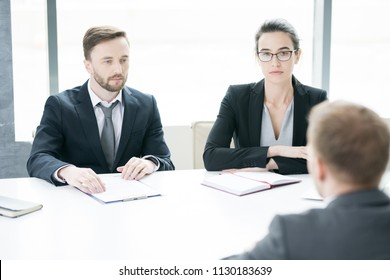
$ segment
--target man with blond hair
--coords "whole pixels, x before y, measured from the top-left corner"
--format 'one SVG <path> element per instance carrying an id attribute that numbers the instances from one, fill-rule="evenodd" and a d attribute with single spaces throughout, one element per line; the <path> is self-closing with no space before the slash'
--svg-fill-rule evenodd
<path id="1" fill-rule="evenodd" d="M 390 259 L 390 200 L 388 196 L 378 189 L 379 183 L 386 168 L 389 156 L 390 135 L 388 125 L 374 112 L 363 106 L 341 101 L 329 103 L 323 103 L 314 107 L 309 117 L 308 140 L 308 169 L 320 194 L 328 204 L 325 209 L 313 209 L 301 214 L 279 215 L 274 218 L 270 226 L 268 235 L 251 250 L 242 254 L 229 257 L 231 259 Z"/>

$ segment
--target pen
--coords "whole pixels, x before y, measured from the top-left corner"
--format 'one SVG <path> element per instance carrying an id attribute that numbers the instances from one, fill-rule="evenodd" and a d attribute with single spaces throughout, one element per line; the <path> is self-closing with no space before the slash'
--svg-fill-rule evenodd
<path id="1" fill-rule="evenodd" d="M 148 198 L 148 196 L 141 196 L 137 197 L 134 197 L 123 199 L 123 201 L 130 201 L 144 199 Z"/>

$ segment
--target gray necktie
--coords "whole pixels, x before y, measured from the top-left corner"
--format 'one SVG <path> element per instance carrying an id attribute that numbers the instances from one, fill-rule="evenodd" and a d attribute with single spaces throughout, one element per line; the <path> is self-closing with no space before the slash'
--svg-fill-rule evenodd
<path id="1" fill-rule="evenodd" d="M 113 164 L 115 156 L 115 134 L 112 119 L 112 111 L 119 101 L 117 99 L 110 107 L 106 107 L 99 103 L 98 105 L 102 110 L 104 114 L 105 118 L 104 125 L 102 130 L 101 139 L 101 145 L 108 165 L 110 170 L 112 171 Z"/>

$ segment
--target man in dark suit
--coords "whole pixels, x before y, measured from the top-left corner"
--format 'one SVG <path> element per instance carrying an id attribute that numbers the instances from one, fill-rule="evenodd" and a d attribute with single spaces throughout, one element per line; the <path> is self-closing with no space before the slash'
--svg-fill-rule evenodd
<path id="1" fill-rule="evenodd" d="M 44 179 L 56 185 L 70 184 L 87 193 L 101 192 L 105 190 L 104 184 L 96 174 L 100 173 L 121 172 L 124 179 L 140 179 L 146 175 L 158 170 L 173 170 L 174 166 L 170 159 L 170 152 L 165 142 L 159 112 L 154 97 L 125 86 L 128 74 L 129 62 L 129 43 L 125 32 L 111 26 L 91 27 L 86 33 L 83 40 L 84 56 L 84 64 L 91 78 L 83 85 L 49 97 L 46 102 L 42 119 L 35 136 L 30 157 L 27 163 L 28 175 Z M 106 115 L 105 111 L 111 106 L 112 115 Z M 112 139 L 103 143 L 103 134 Z"/>
<path id="2" fill-rule="evenodd" d="M 379 116 L 372 111 L 362 106 L 339 101 L 332 103 L 323 103 L 314 107 L 310 115 L 308 133 L 308 169 L 313 178 L 319 192 L 328 204 L 325 209 L 313 209 L 302 214 L 284 215 L 277 215 L 271 223 L 268 235 L 255 245 L 253 249 L 242 254 L 229 257 L 229 259 L 390 259 L 390 198 L 377 187 L 386 168 L 389 156 L 390 135 L 388 126 Z"/>

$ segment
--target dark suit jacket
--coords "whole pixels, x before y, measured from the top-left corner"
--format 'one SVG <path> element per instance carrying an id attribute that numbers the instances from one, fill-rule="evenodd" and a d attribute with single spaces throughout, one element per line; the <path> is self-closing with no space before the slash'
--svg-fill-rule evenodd
<path id="1" fill-rule="evenodd" d="M 379 190 L 370 190 L 341 195 L 333 201 L 324 209 L 314 209 L 302 214 L 276 216 L 271 223 L 268 234 L 264 239 L 257 243 L 253 250 L 240 255 L 231 256 L 230 259 L 390 259 L 390 200 L 388 196 Z"/>
<path id="2" fill-rule="evenodd" d="M 61 185 L 51 177 L 58 168 L 67 164 L 72 164 L 78 167 L 87 167 L 92 169 L 97 173 L 111 173 L 107 165 L 100 142 L 100 138 L 95 113 L 88 92 L 88 82 L 83 85 L 49 97 L 46 102 L 44 112 L 33 143 L 30 157 L 27 163 L 27 169 L 30 176 L 44 179 L 56 185 Z M 122 101 L 124 105 L 124 113 L 121 137 L 113 167 L 125 165 L 132 156 L 141 157 L 149 154 L 157 157 L 160 163 L 160 170 L 173 170 L 174 166 L 170 159 L 170 152 L 165 142 L 159 113 L 154 96 L 145 94 L 125 86 L 122 92 Z"/>
<path id="3" fill-rule="evenodd" d="M 230 86 L 221 104 L 219 114 L 208 137 L 203 156 L 205 168 L 210 171 L 216 171 L 234 168 L 259 167 L 265 167 L 267 163 L 267 157 L 268 147 L 260 147 L 260 139 L 264 98 L 264 79 L 257 83 Z M 326 91 L 303 85 L 293 77 L 294 99 L 293 146 L 306 146 L 306 132 L 308 124 L 307 116 L 311 108 L 315 105 L 327 99 L 327 95 Z M 279 157 L 273 157 L 279 168 L 279 173 L 284 174 L 294 174 L 307 173 L 306 160 L 302 159 Z M 229 148 L 233 136 L 235 147 L 234 149 Z"/>

